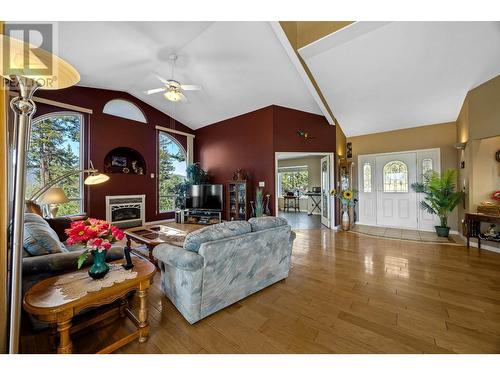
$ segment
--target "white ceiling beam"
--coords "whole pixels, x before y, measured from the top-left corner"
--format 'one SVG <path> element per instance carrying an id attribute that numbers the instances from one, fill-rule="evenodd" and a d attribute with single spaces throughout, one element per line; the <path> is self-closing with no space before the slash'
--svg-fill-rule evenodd
<path id="1" fill-rule="evenodd" d="M 270 21 L 271 26 L 274 32 L 297 71 L 299 75 L 305 84 L 309 92 L 315 101 L 330 125 L 335 125 L 335 123 L 310 79 L 302 65 L 295 51 L 291 45 L 288 39 L 279 22 L 280 21 Z"/>

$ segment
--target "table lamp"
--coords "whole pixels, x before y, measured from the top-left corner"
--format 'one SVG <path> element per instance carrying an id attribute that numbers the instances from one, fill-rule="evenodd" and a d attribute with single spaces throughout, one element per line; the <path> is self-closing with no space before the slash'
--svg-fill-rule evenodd
<path id="1" fill-rule="evenodd" d="M 40 199 L 39 203 L 43 205 L 47 205 L 49 209 L 51 219 L 57 217 L 58 208 L 58 204 L 66 203 L 70 201 L 69 200 L 65 193 L 63 189 L 59 187 L 50 187 Z"/>
<path id="2" fill-rule="evenodd" d="M 21 302 L 22 296 L 21 283 L 24 219 L 25 203 L 26 169 L 26 156 L 29 145 L 32 118 L 36 110 L 36 106 L 33 100 L 34 92 L 38 89 L 56 90 L 72 86 L 80 80 L 80 75 L 69 63 L 47 51 L 29 44 L 2 34 L 0 38 L 0 56 L 2 60 L 0 64 L 0 75 L 9 80 L 14 88 L 18 88 L 18 95 L 11 100 L 10 107 L 14 113 L 13 150 L 13 165 L 15 166 L 13 176 L 13 206 L 11 230 L 12 263 L 11 268 L 10 292 L 11 296 L 9 336 L 9 353 L 17 353 L 19 349 L 19 334 L 21 311 Z M 49 72 L 41 71 L 46 67 L 51 67 Z"/>

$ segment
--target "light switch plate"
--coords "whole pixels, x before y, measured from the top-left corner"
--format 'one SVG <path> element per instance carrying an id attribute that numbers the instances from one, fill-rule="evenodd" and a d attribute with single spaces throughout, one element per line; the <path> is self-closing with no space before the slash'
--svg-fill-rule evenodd
<path id="1" fill-rule="evenodd" d="M 264 181 L 260 181 L 259 183 L 259 187 L 263 187 L 261 188 L 265 187 L 265 182 Z"/>
<path id="2" fill-rule="evenodd" d="M 151 173 L 150 176 L 151 179 L 154 179 L 155 178 L 155 174 L 153 173 Z"/>

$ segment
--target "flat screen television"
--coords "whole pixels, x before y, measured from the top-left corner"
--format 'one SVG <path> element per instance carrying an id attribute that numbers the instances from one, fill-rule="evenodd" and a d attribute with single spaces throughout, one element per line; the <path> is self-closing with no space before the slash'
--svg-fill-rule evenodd
<path id="1" fill-rule="evenodd" d="M 187 190 L 186 199 L 186 208 L 190 209 L 211 210 L 223 210 L 223 185 L 211 184 L 204 184 L 202 185 L 194 185 L 190 186 Z"/>

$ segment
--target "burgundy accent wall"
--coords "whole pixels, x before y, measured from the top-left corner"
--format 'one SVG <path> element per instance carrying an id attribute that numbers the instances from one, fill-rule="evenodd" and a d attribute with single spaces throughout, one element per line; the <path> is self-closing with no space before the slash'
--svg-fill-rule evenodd
<path id="1" fill-rule="evenodd" d="M 271 194 L 271 202 L 270 207 L 274 215 L 275 185 L 275 152 L 335 152 L 336 142 L 336 136 L 335 127 L 329 125 L 323 116 L 273 105 L 242 115 L 213 124 L 196 130 L 194 159 L 212 176 L 213 183 L 224 183 L 232 178 L 233 171 L 242 168 L 249 174 L 249 178 L 252 189 L 252 198 L 260 180 L 265 182 L 264 192 Z M 307 142 L 296 134 L 299 129 L 306 130 L 313 138 Z"/>
<path id="2" fill-rule="evenodd" d="M 110 174 L 110 180 L 100 185 L 85 186 L 85 209 L 89 216 L 100 218 L 105 218 L 105 195 L 123 195 L 146 194 L 146 221 L 152 221 L 173 218 L 173 213 L 159 214 L 157 207 L 157 172 L 156 168 L 157 148 L 157 134 L 156 125 L 172 128 L 170 117 L 127 93 L 123 92 L 75 86 L 67 89 L 55 91 L 39 91 L 36 96 L 93 110 L 93 114 L 84 114 L 84 126 L 85 168 L 89 160 L 93 161 L 94 167 L 102 171 L 104 167 L 104 158 L 109 151 L 117 147 L 130 147 L 142 154 L 146 163 L 146 173 L 142 175 L 132 175 Z M 104 105 L 111 99 L 125 99 L 137 105 L 143 112 L 147 120 L 147 124 L 102 113 Z M 49 105 L 37 103 L 37 110 L 35 118 L 43 114 L 67 110 Z M 174 129 L 194 134 L 193 130 L 176 121 Z M 185 136 L 168 133 L 174 136 L 186 149 L 187 141 Z M 155 173 L 155 179 L 150 178 L 151 173 Z"/>
<path id="3" fill-rule="evenodd" d="M 203 169 L 207 170 L 211 178 L 211 182 L 223 184 L 232 179 L 233 172 L 240 168 L 245 170 L 248 174 L 248 178 L 251 186 L 250 193 L 253 197 L 259 181 L 265 181 L 264 191 L 269 193 L 273 196 L 274 182 L 273 125 L 273 107 L 267 107 L 229 119 L 196 130 L 194 142 L 194 160 L 200 162 Z"/>
<path id="4" fill-rule="evenodd" d="M 273 130 L 274 148 L 274 152 L 336 152 L 336 135 L 335 126 L 330 126 L 324 116 L 305 112 L 278 106 L 274 106 L 274 126 Z M 306 140 L 298 136 L 297 131 L 301 130 L 308 132 L 310 139 Z"/>

